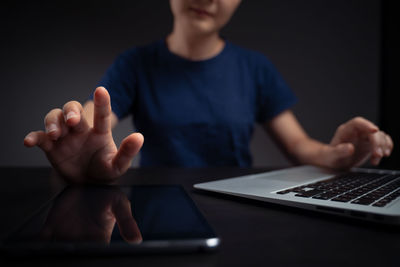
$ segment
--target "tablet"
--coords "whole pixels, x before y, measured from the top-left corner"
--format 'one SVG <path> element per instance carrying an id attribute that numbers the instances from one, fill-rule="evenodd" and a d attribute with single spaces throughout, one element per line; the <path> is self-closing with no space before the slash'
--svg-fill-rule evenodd
<path id="1" fill-rule="evenodd" d="M 177 185 L 143 186 L 115 186 L 97 185 L 95 186 L 69 186 L 44 206 L 15 232 L 5 239 L 0 245 L 2 252 L 20 255 L 63 254 L 88 254 L 92 253 L 104 255 L 111 254 L 128 254 L 158 252 L 180 252 L 209 251 L 218 248 L 220 240 L 182 187 Z"/>

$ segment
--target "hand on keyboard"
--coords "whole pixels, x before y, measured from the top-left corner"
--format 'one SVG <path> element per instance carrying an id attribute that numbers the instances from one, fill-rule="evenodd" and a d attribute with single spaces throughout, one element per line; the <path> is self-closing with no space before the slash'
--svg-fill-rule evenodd
<path id="1" fill-rule="evenodd" d="M 390 136 L 379 130 L 379 128 L 371 122 L 361 117 L 356 117 L 341 125 L 337 129 L 330 143 L 330 148 L 327 152 L 331 154 L 332 165 L 338 169 L 348 169 L 352 167 L 360 166 L 370 159 L 371 164 L 378 165 L 382 157 L 387 157 L 390 155 L 393 148 L 393 142 Z"/>

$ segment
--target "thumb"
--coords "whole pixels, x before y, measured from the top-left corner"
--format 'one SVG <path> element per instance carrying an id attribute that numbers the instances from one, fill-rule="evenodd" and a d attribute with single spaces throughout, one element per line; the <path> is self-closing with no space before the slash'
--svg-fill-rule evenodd
<path id="1" fill-rule="evenodd" d="M 351 143 L 342 143 L 332 147 L 332 152 L 336 157 L 340 157 L 341 158 L 351 156 L 354 152 L 354 145 Z"/>
<path id="2" fill-rule="evenodd" d="M 112 161 L 112 167 L 116 172 L 118 176 L 126 172 L 130 166 L 133 158 L 140 150 L 144 142 L 144 138 L 142 134 L 138 133 L 133 133 L 127 137 L 123 140 L 118 151 Z"/>
<path id="3" fill-rule="evenodd" d="M 351 143 L 340 143 L 342 144 L 335 145 L 331 145 L 327 146 L 325 151 L 327 156 L 328 164 L 330 166 L 334 168 L 340 168 L 344 167 L 346 160 L 347 159 L 351 157 L 354 153 L 355 149 L 353 144 Z"/>

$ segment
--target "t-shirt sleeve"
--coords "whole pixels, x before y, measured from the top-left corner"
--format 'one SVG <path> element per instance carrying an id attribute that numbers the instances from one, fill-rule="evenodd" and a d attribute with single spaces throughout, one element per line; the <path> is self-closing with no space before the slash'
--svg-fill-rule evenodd
<path id="1" fill-rule="evenodd" d="M 260 56 L 257 69 L 258 100 L 257 112 L 256 119 L 258 123 L 264 123 L 270 120 L 282 112 L 290 108 L 297 102 L 297 98 L 284 80 L 282 76 L 271 62 L 265 56 Z"/>
<path id="2" fill-rule="evenodd" d="M 134 100 L 135 96 L 135 81 L 136 83 L 134 68 L 134 50 L 130 50 L 119 55 L 103 76 L 97 86 L 102 86 L 106 88 L 110 94 L 112 111 L 114 112 L 119 119 L 121 119 L 131 113 Z M 93 94 L 89 97 L 93 100 Z"/>

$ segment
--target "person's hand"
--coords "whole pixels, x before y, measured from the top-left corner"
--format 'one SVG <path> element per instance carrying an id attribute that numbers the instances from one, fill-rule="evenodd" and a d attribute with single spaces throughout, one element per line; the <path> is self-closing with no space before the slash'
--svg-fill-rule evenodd
<path id="1" fill-rule="evenodd" d="M 98 87 L 94 94 L 94 104 L 93 127 L 90 127 L 88 123 L 82 114 L 83 110 L 82 106 L 79 102 L 73 101 L 66 103 L 62 109 L 53 109 L 46 116 L 44 121 L 46 132 L 42 131 L 31 132 L 24 138 L 24 145 L 28 147 L 38 146 L 45 152 L 47 157 L 54 168 L 69 182 L 77 183 L 98 182 L 113 182 L 126 171 L 130 167 L 132 159 L 139 151 L 143 144 L 143 136 L 139 133 L 134 133 L 125 138 L 122 142 L 118 150 L 112 137 L 111 126 L 111 112 L 110 97 L 107 91 L 104 87 Z"/>
<path id="2" fill-rule="evenodd" d="M 325 147 L 324 153 L 328 159 L 330 167 L 337 169 L 348 169 L 352 167 L 360 166 L 370 159 L 370 163 L 373 165 L 378 165 L 382 157 L 389 157 L 393 148 L 393 142 L 390 136 L 379 130 L 379 128 L 371 122 L 361 117 L 356 117 L 341 125 L 337 129 L 331 141 L 329 146 Z"/>
<path id="3" fill-rule="evenodd" d="M 130 243 L 140 243 L 143 239 L 137 224 L 132 214 L 131 203 L 125 194 L 117 186 L 83 187 L 69 186 L 54 201 L 38 237 L 42 240 L 48 240 L 62 242 L 72 242 L 76 241 L 95 242 L 109 244 L 110 242 L 115 224 L 117 223 L 121 237 L 126 241 Z"/>

